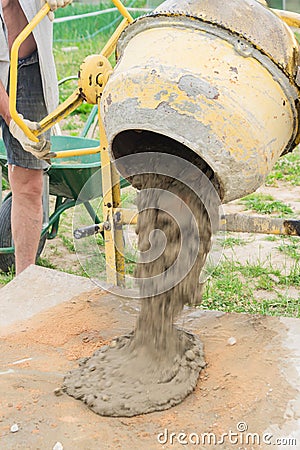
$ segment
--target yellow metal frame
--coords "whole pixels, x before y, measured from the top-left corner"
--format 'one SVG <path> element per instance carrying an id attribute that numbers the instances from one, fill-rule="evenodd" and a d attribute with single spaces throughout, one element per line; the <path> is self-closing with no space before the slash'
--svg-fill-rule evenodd
<path id="1" fill-rule="evenodd" d="M 40 126 L 39 130 L 31 130 L 25 123 L 19 115 L 16 109 L 16 102 L 18 75 L 17 71 L 19 48 L 22 43 L 30 34 L 33 30 L 46 16 L 50 10 L 50 6 L 46 3 L 32 20 L 23 30 L 15 40 L 12 46 L 11 52 L 10 71 L 9 109 L 12 119 L 17 123 L 27 136 L 35 142 L 38 142 L 38 136 L 47 130 L 74 111 L 85 99 L 78 87 L 67 100 L 60 105 L 50 114 L 40 121 Z M 134 20 L 120 0 L 112 0 L 112 1 L 124 18 L 107 42 L 100 54 L 104 58 L 109 58 L 114 50 L 119 37 L 123 30 Z M 50 157 L 55 158 L 78 156 L 86 154 L 91 154 L 100 152 L 100 146 L 92 149 L 84 149 L 53 153 Z"/>
<path id="2" fill-rule="evenodd" d="M 122 225 L 116 223 L 114 219 L 114 209 L 120 207 L 121 201 L 119 176 L 115 168 L 111 163 L 107 147 L 108 145 L 106 136 L 100 112 L 100 104 L 98 104 L 98 116 L 101 147 L 101 167 L 102 181 L 103 203 L 103 217 L 105 222 L 110 225 L 104 229 L 106 264 L 106 276 L 108 283 L 121 286 L 125 285 L 125 272 L 124 249 L 122 230 Z"/>
<path id="3" fill-rule="evenodd" d="M 300 28 L 300 14 L 293 12 L 289 11 L 272 9 L 273 12 L 279 17 L 290 27 L 296 28 Z"/>
<path id="4" fill-rule="evenodd" d="M 56 158 L 78 156 L 88 154 L 101 153 L 102 186 L 103 194 L 103 216 L 107 225 L 103 227 L 105 239 L 106 266 L 107 282 L 112 284 L 121 286 L 124 285 L 125 279 L 124 249 L 122 231 L 122 223 L 115 220 L 115 212 L 121 206 L 120 185 L 120 178 L 110 160 L 107 147 L 107 140 L 100 112 L 100 94 L 96 100 L 98 103 L 98 118 L 100 134 L 100 140 L 99 147 L 58 152 L 50 154 Z M 30 130 L 19 115 L 16 109 L 16 102 L 18 75 L 17 71 L 18 63 L 18 56 L 20 45 L 29 35 L 33 30 L 46 16 L 50 10 L 49 5 L 45 4 L 39 12 L 14 41 L 11 52 L 10 88 L 9 97 L 9 106 L 11 116 L 29 138 L 38 143 L 38 135 L 46 131 L 73 111 L 85 100 L 84 91 L 84 84 L 86 80 L 81 80 L 81 89 L 78 87 L 67 100 L 57 107 L 56 110 L 40 121 L 40 129 L 37 131 Z M 104 47 L 100 54 L 101 66 L 105 66 L 105 71 L 101 75 L 104 86 L 111 72 L 111 67 L 109 62 L 104 60 L 109 58 L 115 49 L 118 38 L 127 25 L 134 20 L 122 3 L 118 0 L 112 0 L 124 18 Z"/>
<path id="5" fill-rule="evenodd" d="M 58 152 L 50 154 L 52 158 L 63 158 L 90 154 L 101 153 L 102 186 L 103 194 L 103 210 L 104 224 L 100 224 L 99 229 L 104 230 L 107 282 L 116 285 L 123 286 L 125 281 L 125 273 L 124 248 L 122 230 L 122 224 L 136 224 L 138 211 L 121 209 L 120 178 L 109 158 L 107 139 L 100 112 L 100 93 L 97 97 L 98 109 L 98 119 L 100 135 L 100 142 L 98 147 Z M 27 25 L 14 42 L 11 51 L 10 87 L 9 96 L 9 107 L 11 116 L 29 138 L 38 143 L 38 135 L 46 131 L 73 111 L 85 100 L 84 89 L 85 79 L 81 80 L 81 88 L 77 88 L 70 97 L 39 123 L 40 127 L 38 131 L 30 130 L 19 115 L 16 108 L 18 54 L 21 43 L 25 40 L 37 25 L 50 11 L 49 5 L 46 3 L 32 21 Z M 259 219 L 251 218 L 250 223 L 248 216 L 232 215 L 222 217 L 220 227 L 229 231 L 268 232 L 276 234 L 297 234 L 294 228 L 282 221 L 270 224 L 269 219 Z M 120 0 L 112 0 L 124 18 L 101 51 L 100 56 L 107 59 L 112 55 L 121 32 L 134 20 Z M 277 10 L 272 10 L 288 25 L 294 27 L 300 27 L 300 15 Z M 105 84 L 111 72 L 108 70 L 111 65 L 107 64 L 108 69 L 102 75 Z"/>
<path id="6" fill-rule="evenodd" d="M 38 24 L 48 13 L 50 10 L 49 5 L 46 3 L 39 12 L 17 37 L 14 42 L 11 49 L 10 66 L 10 77 L 9 100 L 9 107 L 11 116 L 13 120 L 17 123 L 27 136 L 35 142 L 38 142 L 37 133 L 28 128 L 24 122 L 20 117 L 17 112 L 16 108 L 17 88 L 17 78 L 18 56 L 20 46 L 25 39 L 29 36 L 32 31 Z"/>
<path id="7" fill-rule="evenodd" d="M 300 236 L 300 221 L 295 219 L 286 219 L 269 217 L 257 216 L 255 215 L 251 216 L 239 213 L 234 213 L 220 216 L 219 231 L 261 234 L 283 236 L 281 235 L 296 236 Z M 114 208 L 112 212 L 114 222 L 119 226 L 125 224 L 137 225 L 138 211 L 134 209 Z M 107 222 L 102 222 L 104 223 L 97 224 L 98 232 L 105 230 Z"/>

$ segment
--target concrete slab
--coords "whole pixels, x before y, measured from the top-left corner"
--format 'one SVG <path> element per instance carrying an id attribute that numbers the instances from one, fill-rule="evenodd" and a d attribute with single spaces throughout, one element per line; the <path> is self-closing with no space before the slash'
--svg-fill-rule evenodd
<path id="1" fill-rule="evenodd" d="M 74 296 L 92 289 L 96 286 L 89 279 L 34 265 L 31 265 L 24 271 L 0 290 L 0 327 L 12 324 L 16 321 L 25 319 L 31 317 L 43 310 L 56 305 L 64 301 L 70 300 Z"/>
<path id="2" fill-rule="evenodd" d="M 64 450 L 135 449 L 168 449 L 193 448 L 222 450 L 275 449 L 300 449 L 300 349 L 300 320 L 240 314 L 228 314 L 191 308 L 185 308 L 178 321 L 179 325 L 199 335 L 204 344 L 207 366 L 201 376 L 194 392 L 179 405 L 166 411 L 130 418 L 111 418 L 98 416 L 80 402 L 66 395 L 56 396 L 53 391 L 61 385 L 65 373 L 78 365 L 78 359 L 89 355 L 116 336 L 130 331 L 134 326 L 139 307 L 137 301 L 118 297 L 98 289 L 87 290 L 72 298 L 69 287 L 74 280 L 72 276 L 66 275 L 61 300 L 64 296 L 69 300 L 59 304 L 51 304 L 48 294 L 50 284 L 45 284 L 45 301 L 40 288 L 40 298 L 34 295 L 36 279 L 31 278 L 31 296 L 24 292 L 29 289 L 23 277 L 15 280 L 12 286 L 18 294 L 17 303 L 13 296 L 10 315 L 14 317 L 14 309 L 19 307 L 26 311 L 32 311 L 32 296 L 40 303 L 40 312 L 31 313 L 31 317 L 0 328 L 0 438 L 1 448 L 10 450 L 21 449 L 54 449 L 57 442 L 61 443 Z M 50 271 L 49 276 L 53 283 L 60 278 L 56 271 Z M 9 311 L 9 303 L 6 296 L 6 315 Z M 23 287 L 18 289 L 19 281 Z"/>

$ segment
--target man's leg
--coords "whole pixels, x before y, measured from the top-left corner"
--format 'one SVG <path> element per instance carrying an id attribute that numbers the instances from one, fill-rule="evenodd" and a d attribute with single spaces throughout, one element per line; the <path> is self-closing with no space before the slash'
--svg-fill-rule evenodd
<path id="1" fill-rule="evenodd" d="M 43 181 L 43 170 L 27 169 L 21 167 L 9 165 L 9 180 L 12 193 L 12 214 L 11 219 L 13 240 L 14 240 L 16 264 L 16 274 L 18 274 L 31 264 L 35 264 L 36 256 L 42 228 L 42 218 L 43 214 L 42 203 Z"/>

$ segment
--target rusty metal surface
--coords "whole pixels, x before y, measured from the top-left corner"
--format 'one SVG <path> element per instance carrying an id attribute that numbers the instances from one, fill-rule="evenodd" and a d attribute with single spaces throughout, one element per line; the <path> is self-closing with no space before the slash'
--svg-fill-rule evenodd
<path id="1" fill-rule="evenodd" d="M 279 218 L 246 215 L 237 213 L 235 214 L 227 214 L 221 218 L 221 230 L 225 231 L 249 233 L 271 234 L 278 235 L 289 235 L 300 236 L 300 220 L 287 220 Z"/>
<path id="2" fill-rule="evenodd" d="M 280 218 L 247 215 L 239 213 L 232 214 L 225 214 L 220 217 L 219 227 L 219 231 L 266 234 L 296 236 L 300 236 L 300 220 L 293 219 L 287 220 Z M 117 208 L 113 210 L 114 222 L 121 225 L 126 224 L 137 225 L 138 211 L 134 209 Z M 110 222 L 105 222 L 93 225 L 77 229 L 73 232 L 76 239 L 80 239 L 103 231 L 107 226 L 110 228 Z"/>
<path id="3" fill-rule="evenodd" d="M 285 230 L 287 230 L 287 234 L 291 235 L 295 235 L 300 236 L 300 220 L 288 220 L 284 221 Z"/>

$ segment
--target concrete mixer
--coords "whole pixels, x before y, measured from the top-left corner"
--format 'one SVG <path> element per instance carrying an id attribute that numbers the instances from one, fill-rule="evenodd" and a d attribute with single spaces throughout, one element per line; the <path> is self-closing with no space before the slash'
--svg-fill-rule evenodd
<path id="1" fill-rule="evenodd" d="M 112 162 L 116 162 L 120 174 L 126 177 L 118 160 L 122 157 L 147 150 L 147 142 L 151 141 L 151 151 L 160 151 L 163 141 L 164 151 L 189 161 L 207 172 L 223 203 L 242 197 L 256 190 L 263 182 L 280 156 L 291 151 L 300 141 L 299 122 L 300 56 L 298 43 L 289 26 L 300 26 L 300 15 L 270 9 L 261 2 L 253 0 L 167 0 L 151 13 L 134 20 L 119 0 L 113 0 L 124 18 L 100 54 L 87 57 L 80 67 L 77 91 L 55 111 L 40 122 L 40 134 L 75 109 L 82 101 L 99 105 L 100 146 L 94 149 L 52 153 L 51 157 L 62 157 L 101 152 L 103 192 L 107 192 L 103 203 L 105 222 L 102 228 L 106 234 L 108 279 L 118 284 L 122 282 L 123 263 L 120 254 L 122 240 L 117 231 L 119 224 L 130 221 L 125 211 L 120 210 L 120 197 L 115 181 L 117 176 Z M 37 140 L 37 133 L 27 128 L 15 109 L 16 74 L 13 68 L 17 60 L 18 44 L 33 30 L 29 26 L 12 51 L 11 101 L 10 106 L 12 116 L 33 140 Z M 275 223 L 274 228 L 288 234 L 299 234 L 299 220 L 296 225 Z M 116 47 L 116 64 L 114 70 L 108 60 Z M 45 5 L 35 23 L 47 14 L 49 6 Z M 257 228 L 266 231 L 265 223 Z M 119 251 L 114 249 L 117 240 Z"/>
<path id="2" fill-rule="evenodd" d="M 101 109 L 112 160 L 135 150 L 135 137 L 142 138 L 133 130 L 156 134 L 158 147 L 161 135 L 182 144 L 176 148 L 182 158 L 194 151 L 212 170 L 223 202 L 240 198 L 256 190 L 263 182 L 280 155 L 293 149 L 299 140 L 299 109 L 297 72 L 299 64 L 299 51 L 297 41 L 288 26 L 270 10 L 254 0 L 234 0 L 227 2 L 220 0 L 167 0 L 148 16 L 138 19 L 122 33 L 117 46 L 117 64 L 104 90 L 101 105 Z M 170 151 L 175 146 L 170 143 Z"/>

